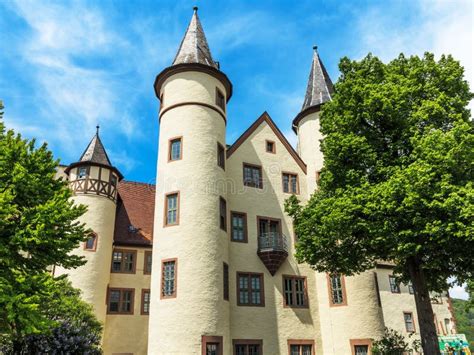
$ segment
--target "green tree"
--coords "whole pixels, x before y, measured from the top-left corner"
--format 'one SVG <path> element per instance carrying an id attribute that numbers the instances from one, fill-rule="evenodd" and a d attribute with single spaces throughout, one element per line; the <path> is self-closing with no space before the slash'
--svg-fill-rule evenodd
<path id="1" fill-rule="evenodd" d="M 436 332 L 429 292 L 447 289 L 447 278 L 455 276 L 460 283 L 473 277 L 474 265 L 473 189 L 474 135 L 467 104 L 473 97 L 463 76 L 463 68 L 450 56 L 443 56 L 437 62 L 432 54 L 426 53 L 423 58 L 400 56 L 386 65 L 370 54 L 359 62 L 343 58 L 340 63 L 341 73 L 333 100 L 323 107 L 320 122 L 323 135 L 322 149 L 325 159 L 319 189 L 303 207 L 294 197 L 287 201 L 286 210 L 293 218 L 299 239 L 296 255 L 300 262 L 307 262 L 319 271 L 355 274 L 371 269 L 379 259 L 394 261 L 401 282 L 411 280 L 414 286 L 423 349 L 426 354 L 439 354 Z"/>
<path id="2" fill-rule="evenodd" d="M 21 343 L 26 336 L 49 330 L 52 323 L 41 310 L 41 300 L 54 292 L 54 281 L 47 273 L 48 266 L 57 265 L 67 268 L 73 268 L 84 264 L 82 258 L 68 254 L 86 237 L 86 228 L 76 220 L 86 211 L 84 206 L 74 205 L 70 198 L 72 193 L 64 181 L 55 178 L 58 161 L 54 160 L 46 144 L 36 147 L 35 140 L 26 140 L 11 130 L 6 131 L 2 121 L 3 107 L 0 101 L 0 333 L 11 337 L 14 346 Z"/>
<path id="3" fill-rule="evenodd" d="M 412 351 L 419 352 L 419 347 L 418 340 L 413 341 L 411 347 L 408 343 L 403 335 L 393 329 L 385 328 L 383 337 L 373 342 L 372 353 L 375 355 L 398 355 L 411 354 Z"/>
<path id="4" fill-rule="evenodd" d="M 474 307 L 471 306 L 469 302 L 461 299 L 452 299 L 452 303 L 454 311 L 454 315 L 456 322 L 456 327 L 457 333 L 461 334 L 465 334 L 468 341 L 471 350 L 474 351 Z"/>

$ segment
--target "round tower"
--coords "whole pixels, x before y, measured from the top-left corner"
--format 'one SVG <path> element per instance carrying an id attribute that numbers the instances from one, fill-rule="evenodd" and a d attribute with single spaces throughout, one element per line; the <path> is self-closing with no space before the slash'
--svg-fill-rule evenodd
<path id="1" fill-rule="evenodd" d="M 230 349 L 229 336 L 229 306 L 223 295 L 223 263 L 228 263 L 227 215 L 225 186 L 225 154 L 226 104 L 232 93 L 232 86 L 226 75 L 220 71 L 218 63 L 213 60 L 196 9 L 173 63 L 156 77 L 154 88 L 161 105 L 159 115 L 160 123 L 154 231 L 153 266 L 151 285 L 151 306 L 149 323 L 148 354 L 200 354 L 206 347 L 218 349 L 218 354 L 228 353 Z"/>
<path id="2" fill-rule="evenodd" d="M 87 263 L 79 268 L 71 270 L 56 268 L 55 275 L 68 274 L 73 286 L 82 290 L 82 296 L 85 301 L 93 305 L 96 315 L 101 322 L 105 321 L 106 313 L 106 296 L 110 275 L 117 195 L 117 184 L 122 178 L 122 174 L 111 164 L 104 147 L 99 137 L 99 128 L 79 160 L 65 169 L 73 194 L 74 203 L 87 205 L 87 211 L 79 220 L 93 231 L 86 242 L 82 243 L 73 253 L 86 257 Z"/>

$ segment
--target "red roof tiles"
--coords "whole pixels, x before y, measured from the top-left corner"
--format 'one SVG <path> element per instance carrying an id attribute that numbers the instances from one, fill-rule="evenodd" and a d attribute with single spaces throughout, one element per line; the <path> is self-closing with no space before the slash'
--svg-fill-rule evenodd
<path id="1" fill-rule="evenodd" d="M 152 246 L 153 236 L 154 213 L 155 197 L 155 185 L 136 182 L 125 181 L 121 181 L 118 186 L 118 193 L 119 197 L 117 202 L 117 206 L 114 236 L 114 243 L 118 245 Z"/>

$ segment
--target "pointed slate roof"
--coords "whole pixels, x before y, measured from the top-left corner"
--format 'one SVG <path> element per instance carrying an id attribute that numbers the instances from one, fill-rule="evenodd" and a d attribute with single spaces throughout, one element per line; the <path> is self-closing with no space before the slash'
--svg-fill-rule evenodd
<path id="1" fill-rule="evenodd" d="M 327 72 L 327 71 L 320 58 L 317 50 L 317 46 L 313 46 L 314 50 L 310 73 L 304 102 L 302 107 L 302 111 L 312 106 L 320 105 L 331 100 L 334 89 L 333 84 Z"/>
<path id="2" fill-rule="evenodd" d="M 81 162 L 90 162 L 108 166 L 112 166 L 104 147 L 100 139 L 99 134 L 99 126 L 97 126 L 97 130 L 95 135 L 93 137 L 88 146 L 81 156 L 79 160 Z"/>
<path id="3" fill-rule="evenodd" d="M 218 69 L 218 64 L 213 60 L 202 26 L 197 13 L 197 7 L 194 7 L 194 12 L 190 23 L 184 36 L 172 65 L 187 63 L 197 63 L 207 65 Z"/>

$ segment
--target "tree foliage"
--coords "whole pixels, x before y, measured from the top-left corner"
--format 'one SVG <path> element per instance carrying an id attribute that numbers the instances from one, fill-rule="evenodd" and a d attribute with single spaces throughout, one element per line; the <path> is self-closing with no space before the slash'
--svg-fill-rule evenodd
<path id="1" fill-rule="evenodd" d="M 413 350 L 417 354 L 420 349 L 419 341 L 413 341 L 411 345 L 408 343 L 403 335 L 393 329 L 385 328 L 383 337 L 373 342 L 372 351 L 373 355 L 402 355 L 412 353 Z"/>
<path id="2" fill-rule="evenodd" d="M 57 265 L 67 268 L 73 268 L 81 265 L 85 262 L 78 256 L 70 255 L 70 251 L 77 247 L 87 234 L 84 225 L 76 220 L 86 211 L 84 206 L 74 205 L 70 198 L 72 193 L 64 181 L 55 178 L 58 161 L 54 160 L 46 144 L 36 147 L 35 140 L 27 140 L 10 130 L 6 131 L 2 121 L 3 107 L 0 101 L 0 333 L 9 336 L 15 341 L 19 341 L 28 335 L 49 331 L 53 322 L 41 309 L 42 299 L 49 299 L 55 291 L 55 281 L 47 272 L 49 266 Z"/>
<path id="3" fill-rule="evenodd" d="M 474 223 L 474 198 L 473 181 L 474 143 L 473 126 L 467 105 L 473 97 L 463 76 L 463 68 L 450 56 L 442 56 L 437 62 L 432 54 L 426 53 L 423 58 L 401 56 L 386 64 L 370 54 L 359 62 L 343 58 L 340 63 L 341 76 L 335 86 L 336 90 L 333 100 L 323 106 L 320 120 L 321 130 L 325 138 L 321 145 L 325 160 L 321 174 L 320 187 L 305 206 L 301 206 L 295 197 L 287 201 L 286 210 L 294 219 L 296 232 L 299 237 L 296 255 L 300 262 L 307 262 L 319 271 L 339 272 L 350 275 L 372 268 L 379 259 L 392 261 L 397 265 L 395 271 L 403 281 L 414 281 L 416 300 L 422 299 L 431 312 L 431 305 L 427 304 L 427 289 L 438 291 L 446 288 L 446 280 L 454 275 L 459 283 L 472 278 L 474 273 Z M 437 335 L 432 327 L 431 334 Z M 415 274 L 420 280 L 413 280 Z"/>

